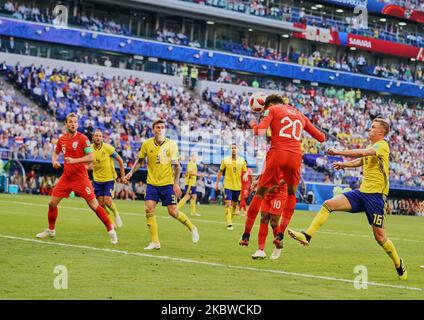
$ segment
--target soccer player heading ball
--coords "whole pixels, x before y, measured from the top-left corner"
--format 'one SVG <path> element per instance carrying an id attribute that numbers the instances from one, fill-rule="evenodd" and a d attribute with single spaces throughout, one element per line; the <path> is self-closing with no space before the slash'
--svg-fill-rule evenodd
<path id="1" fill-rule="evenodd" d="M 251 123 L 251 125 L 256 135 L 261 130 L 265 133 L 268 128 L 271 128 L 271 145 L 269 151 L 267 152 L 263 172 L 260 177 L 257 191 L 248 209 L 245 225 L 245 229 L 239 244 L 246 246 L 248 245 L 251 231 L 262 202 L 268 189 L 279 184 L 280 176 L 287 183 L 287 196 L 282 214 L 287 218 L 280 225 L 280 229 L 274 241 L 277 247 L 281 247 L 281 243 L 286 225 L 284 224 L 292 217 L 296 203 L 296 198 L 295 194 L 300 180 L 301 164 L 302 160 L 301 139 L 304 130 L 321 143 L 325 140 L 325 135 L 313 126 L 309 119 L 295 108 L 287 104 L 284 104 L 284 99 L 280 95 L 273 94 L 266 97 L 264 117 L 259 124 Z"/>

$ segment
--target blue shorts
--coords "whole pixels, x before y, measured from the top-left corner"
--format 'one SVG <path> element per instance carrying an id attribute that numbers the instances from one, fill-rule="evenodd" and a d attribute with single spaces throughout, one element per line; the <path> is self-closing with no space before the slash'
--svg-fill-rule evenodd
<path id="1" fill-rule="evenodd" d="M 97 197 L 101 196 L 112 197 L 114 196 L 114 193 L 115 181 L 113 180 L 105 182 L 93 182 L 94 192 L 96 196 Z"/>
<path id="2" fill-rule="evenodd" d="M 351 204 L 353 213 L 357 212 L 361 212 L 365 211 L 369 224 L 378 227 L 383 227 L 385 218 L 386 208 L 386 196 L 380 193 L 363 193 L 358 190 L 350 191 L 343 194 Z"/>
<path id="3" fill-rule="evenodd" d="M 158 186 L 154 186 L 149 184 L 147 184 L 145 200 L 149 200 L 157 202 L 161 201 L 162 202 L 162 206 L 175 205 L 177 204 L 177 198 L 173 190 L 173 185 Z"/>
<path id="4" fill-rule="evenodd" d="M 196 195 L 197 193 L 196 194 L 197 189 L 196 191 L 196 186 L 188 186 L 186 185 L 184 192 L 185 196 L 187 194 L 192 195 Z"/>
<path id="5" fill-rule="evenodd" d="M 240 192 L 242 191 L 238 190 L 224 189 L 225 193 L 225 200 L 230 200 L 234 202 L 238 202 L 239 200 Z"/>

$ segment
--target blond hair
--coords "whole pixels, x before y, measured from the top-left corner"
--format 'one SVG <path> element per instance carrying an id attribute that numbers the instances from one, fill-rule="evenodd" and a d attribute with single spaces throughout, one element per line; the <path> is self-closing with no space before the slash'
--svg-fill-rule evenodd
<path id="1" fill-rule="evenodd" d="M 382 126 L 382 127 L 384 131 L 384 134 L 385 136 L 389 133 L 390 129 L 390 124 L 388 120 L 381 118 L 377 118 L 372 121 L 377 122 Z"/>

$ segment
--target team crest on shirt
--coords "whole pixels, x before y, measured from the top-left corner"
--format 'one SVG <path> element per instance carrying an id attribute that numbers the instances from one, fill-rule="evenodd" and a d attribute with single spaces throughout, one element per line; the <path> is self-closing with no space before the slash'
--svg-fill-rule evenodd
<path id="1" fill-rule="evenodd" d="M 76 142 L 73 142 L 72 147 L 75 151 L 78 145 L 78 141 L 74 141 Z"/>
<path id="2" fill-rule="evenodd" d="M 66 145 L 64 144 L 62 144 L 62 151 L 64 155 L 66 152 Z"/>

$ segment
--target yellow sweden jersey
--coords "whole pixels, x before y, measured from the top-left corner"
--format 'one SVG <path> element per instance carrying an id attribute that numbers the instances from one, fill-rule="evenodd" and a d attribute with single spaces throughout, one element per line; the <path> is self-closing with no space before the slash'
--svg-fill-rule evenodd
<path id="1" fill-rule="evenodd" d="M 189 161 L 187 165 L 187 170 L 185 178 L 185 184 L 191 186 L 196 186 L 197 174 L 197 165 L 195 162 Z M 189 175 L 189 174 L 191 170 L 193 174 L 191 175 Z"/>
<path id="2" fill-rule="evenodd" d="M 115 152 L 115 148 L 111 145 L 106 143 L 102 143 L 102 146 L 98 149 L 93 148 L 94 159 L 93 176 L 95 182 L 105 182 L 115 180 L 117 176 L 114 166 L 114 161 L 112 156 Z"/>
<path id="3" fill-rule="evenodd" d="M 178 148 L 175 142 L 167 138 L 164 141 L 161 145 L 157 144 L 153 137 L 143 142 L 140 152 L 139 157 L 141 159 L 147 158 L 148 163 L 147 164 L 148 173 L 147 178 L 147 183 L 154 186 L 160 186 L 169 185 L 174 183 L 174 177 L 172 167 L 172 162 L 177 161 L 179 158 Z"/>
<path id="4" fill-rule="evenodd" d="M 367 148 L 372 147 L 376 151 L 376 155 L 364 157 L 362 160 L 363 164 L 363 179 L 362 183 L 360 187 L 360 191 L 364 193 L 380 193 L 388 195 L 389 189 L 389 152 L 390 152 L 388 144 L 385 140 L 381 140 L 371 146 L 370 144 Z"/>
<path id="5" fill-rule="evenodd" d="M 230 156 L 223 159 L 221 163 L 220 170 L 223 171 L 225 170 L 224 187 L 226 189 L 237 190 L 235 191 L 241 190 L 241 177 L 242 173 L 247 171 L 246 161 L 241 157 L 237 157 L 234 161 L 231 156 Z"/>

